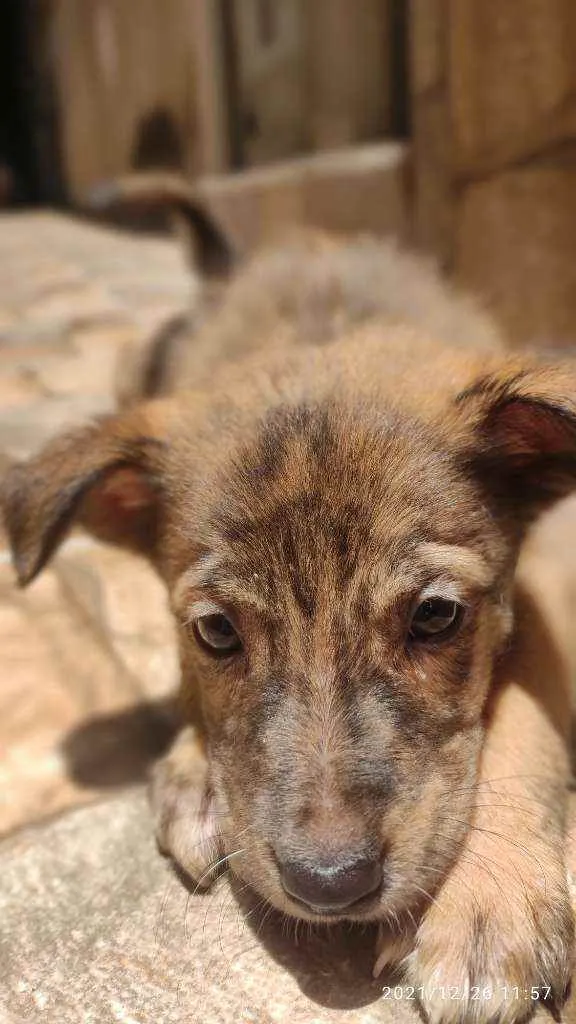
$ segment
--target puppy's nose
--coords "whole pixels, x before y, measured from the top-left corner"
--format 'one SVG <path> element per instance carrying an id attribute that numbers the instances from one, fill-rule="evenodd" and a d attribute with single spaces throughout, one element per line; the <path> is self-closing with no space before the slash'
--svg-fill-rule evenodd
<path id="1" fill-rule="evenodd" d="M 304 861 L 290 860 L 283 863 L 281 867 L 281 878 L 284 889 L 292 897 L 317 911 L 336 912 L 347 908 L 378 889 L 382 879 L 382 867 L 378 859 L 361 854 L 346 854 L 328 861 Z"/>

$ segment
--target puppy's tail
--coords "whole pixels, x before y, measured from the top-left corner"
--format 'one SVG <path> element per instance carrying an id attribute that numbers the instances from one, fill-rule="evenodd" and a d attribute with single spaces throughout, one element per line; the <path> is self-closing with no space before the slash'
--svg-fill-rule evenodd
<path id="1" fill-rule="evenodd" d="M 135 213 L 157 209 L 166 209 L 172 218 L 174 228 L 184 244 L 189 261 L 193 267 L 205 276 L 225 277 L 230 273 L 236 262 L 237 255 L 233 246 L 206 206 L 206 202 L 191 183 L 182 176 L 175 173 L 158 171 L 144 171 L 125 175 L 113 180 L 101 182 L 90 190 L 86 198 L 88 208 L 97 212 L 118 209 L 133 209 Z"/>

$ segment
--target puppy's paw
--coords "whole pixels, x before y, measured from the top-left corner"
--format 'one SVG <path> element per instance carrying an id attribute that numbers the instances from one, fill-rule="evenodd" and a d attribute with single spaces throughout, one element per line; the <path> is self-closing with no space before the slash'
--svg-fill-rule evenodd
<path id="1" fill-rule="evenodd" d="M 167 856 L 195 882 L 198 889 L 208 889 L 217 876 L 217 864 L 221 857 L 221 843 L 218 833 L 216 815 L 209 779 L 207 762 L 201 751 L 194 732 L 191 728 L 185 728 L 178 737 L 167 755 L 154 766 L 150 778 L 149 796 L 154 822 L 155 834 L 160 851 Z"/>
<path id="2" fill-rule="evenodd" d="M 568 993 L 573 961 L 574 922 L 567 887 L 561 878 L 554 882 L 511 876 L 507 889 L 483 888 L 482 877 L 477 877 L 474 889 L 469 874 L 466 888 L 458 886 L 458 879 L 451 879 L 426 914 L 419 929 L 415 949 L 405 960 L 408 982 L 414 986 L 430 1024 L 518 1024 L 530 1017 L 540 1002 L 544 1002 L 557 1021 Z"/>

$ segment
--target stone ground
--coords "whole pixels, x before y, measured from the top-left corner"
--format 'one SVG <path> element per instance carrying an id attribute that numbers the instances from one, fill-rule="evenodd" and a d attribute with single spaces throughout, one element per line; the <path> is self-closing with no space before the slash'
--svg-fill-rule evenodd
<path id="1" fill-rule="evenodd" d="M 371 928 L 298 929 L 297 937 L 283 918 L 249 898 L 242 885 L 224 878 L 206 895 L 184 887 L 155 851 L 144 795 L 131 793 L 65 814 L 47 826 L 24 829 L 0 845 L 0 1024 L 423 1024 L 412 993 L 396 986 L 401 979 L 389 975 L 375 981 L 371 975 L 375 934 Z M 562 1024 L 576 1024 L 576 992 L 562 1014 Z M 539 1005 L 532 1024 L 552 1024 L 552 1017 Z M 576 849 L 570 863 L 576 868 Z"/>
<path id="2" fill-rule="evenodd" d="M 68 541 L 50 569 L 25 591 L 16 590 L 5 541 L 0 549 L 0 834 L 140 777 L 153 749 L 162 743 L 168 728 L 163 702 L 177 675 L 162 588 L 143 561 L 108 548 L 79 534 Z M 4 215 L 0 219 L 0 459 L 25 457 L 58 429 L 114 407 L 115 364 L 122 346 L 143 340 L 163 321 L 190 301 L 191 281 L 176 246 L 169 240 L 124 234 L 48 212 Z"/>

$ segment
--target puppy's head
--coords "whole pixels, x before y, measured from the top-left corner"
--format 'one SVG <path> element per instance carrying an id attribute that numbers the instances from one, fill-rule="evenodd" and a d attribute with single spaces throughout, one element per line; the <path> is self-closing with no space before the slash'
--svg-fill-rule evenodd
<path id="1" fill-rule="evenodd" d="M 40 456 L 10 472 L 4 490 L 5 517 L 22 583 L 35 576 L 75 517 L 100 536 L 148 553 L 166 579 L 179 628 L 185 688 L 199 700 L 209 752 L 214 792 L 234 869 L 275 905 L 298 917 L 394 918 L 411 911 L 433 891 L 457 853 L 470 817 L 485 714 L 497 659 L 511 628 L 511 584 L 520 540 L 537 514 L 571 489 L 576 478 L 576 413 L 564 380 L 551 371 L 517 368 L 480 379 L 451 397 L 440 417 L 414 418 L 393 402 L 351 401 L 334 389 L 329 399 L 279 403 L 260 415 L 240 405 L 211 421 L 189 398 L 147 405 L 52 443 Z"/>

